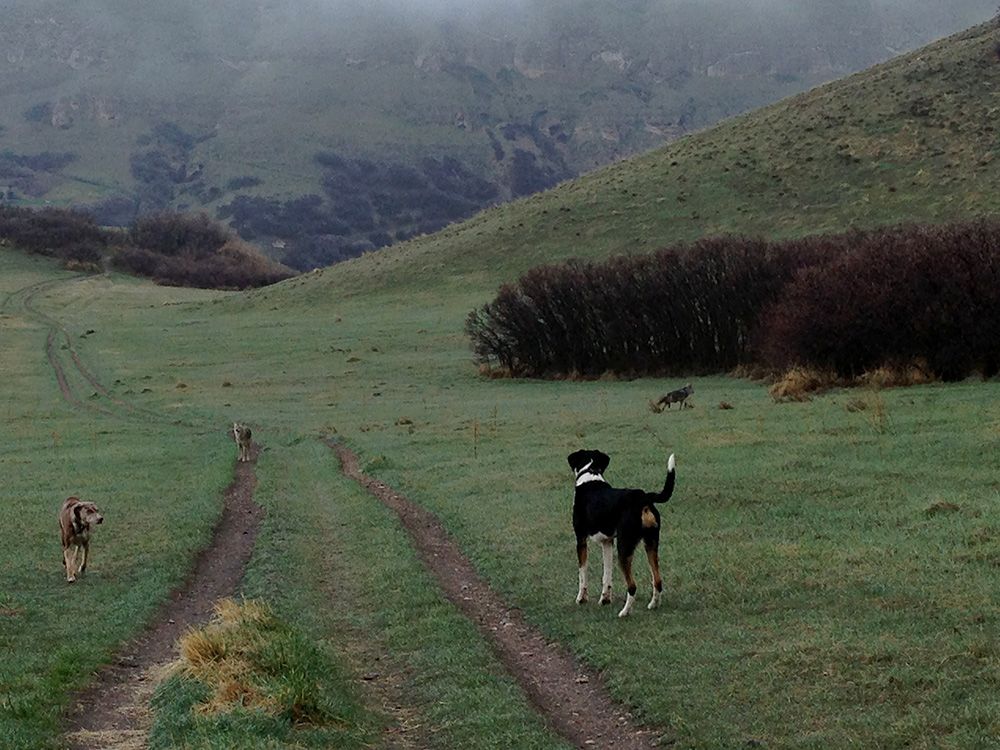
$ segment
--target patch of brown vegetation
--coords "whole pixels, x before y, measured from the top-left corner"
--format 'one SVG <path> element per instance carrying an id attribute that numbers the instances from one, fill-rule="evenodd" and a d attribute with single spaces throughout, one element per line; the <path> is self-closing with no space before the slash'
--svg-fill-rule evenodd
<path id="1" fill-rule="evenodd" d="M 781 376 L 768 390 L 774 402 L 802 402 L 811 400 L 812 396 L 824 391 L 828 390 L 838 384 L 836 377 L 831 373 L 818 371 L 810 368 L 802 367 L 793 367 Z"/>
<path id="2" fill-rule="evenodd" d="M 924 514 L 929 518 L 939 515 L 957 512 L 960 510 L 960 506 L 954 503 L 946 501 L 940 501 L 934 503 L 924 510 Z"/>

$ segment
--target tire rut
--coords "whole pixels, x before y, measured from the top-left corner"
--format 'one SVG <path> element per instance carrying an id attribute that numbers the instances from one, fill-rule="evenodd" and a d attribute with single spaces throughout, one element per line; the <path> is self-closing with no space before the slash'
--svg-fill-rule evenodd
<path id="1" fill-rule="evenodd" d="M 234 480 L 224 492 L 224 510 L 213 532 L 210 544 L 198 554 L 194 567 L 186 582 L 169 596 L 144 632 L 121 648 L 110 664 L 99 671 L 90 685 L 77 696 L 66 718 L 66 745 L 73 750 L 123 750 L 143 747 L 151 722 L 148 707 L 158 672 L 174 658 L 174 644 L 186 630 L 208 621 L 218 600 L 232 595 L 237 591 L 252 553 L 264 511 L 252 498 L 256 482 L 255 466 L 261 447 L 254 443 L 251 462 L 236 463 Z"/>
<path id="2" fill-rule="evenodd" d="M 414 503 L 379 480 L 368 476 L 361 471 L 357 455 L 341 443 L 328 439 L 327 443 L 338 456 L 344 474 L 355 481 L 395 513 L 410 536 L 424 564 L 438 582 L 447 598 L 473 622 L 490 643 L 506 668 L 522 688 L 535 708 L 556 732 L 579 748 L 626 748 L 633 750 L 660 746 L 662 733 L 639 725 L 628 710 L 613 700 L 598 674 L 581 664 L 561 646 L 548 640 L 535 628 L 528 624 L 519 610 L 508 605 L 476 572 L 470 561 L 433 513 Z"/>
<path id="3" fill-rule="evenodd" d="M 212 532 L 210 544 L 199 552 L 185 583 L 169 595 L 143 632 L 120 648 L 110 664 L 99 670 L 90 685 L 77 695 L 64 719 L 66 746 L 75 750 L 130 750 L 143 748 L 152 720 L 148 705 L 161 668 L 172 660 L 175 642 L 189 628 L 208 621 L 218 600 L 235 594 L 250 560 L 264 511 L 253 499 L 260 445 L 253 443 L 250 462 L 236 462 L 233 481 L 224 492 L 223 511 Z M 195 426 L 131 404 L 113 395 L 81 358 L 62 322 L 34 307 L 34 296 L 54 286 L 87 278 L 87 276 L 40 282 L 8 294 L 0 305 L 0 313 L 21 314 L 48 327 L 45 350 L 62 398 L 73 407 L 118 418 L 135 418 L 191 427 Z M 59 348 L 69 351 L 68 363 L 82 379 L 91 385 L 102 401 L 95 403 L 81 400 L 72 387 Z"/>

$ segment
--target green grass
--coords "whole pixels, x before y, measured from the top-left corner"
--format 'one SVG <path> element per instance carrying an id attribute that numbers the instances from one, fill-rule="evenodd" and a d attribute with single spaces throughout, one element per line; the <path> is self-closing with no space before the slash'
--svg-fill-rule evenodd
<path id="1" fill-rule="evenodd" d="M 1000 596 L 995 585 L 1000 545 L 995 509 L 1000 493 L 994 460 L 1000 440 L 1000 384 L 973 382 L 885 391 L 886 423 L 844 408 L 857 395 L 836 391 L 808 403 L 775 405 L 760 384 L 718 376 L 695 381 L 695 410 L 652 415 L 645 404 L 672 384 L 657 380 L 590 382 L 490 381 L 477 377 L 461 326 L 468 310 L 488 299 L 498 282 L 544 259 L 591 257 L 689 238 L 716 227 L 781 235 L 908 218 L 959 218 L 995 208 L 995 170 L 972 168 L 990 140 L 976 129 L 997 96 L 985 85 L 992 34 L 982 30 L 725 126 L 406 246 L 257 292 L 236 296 L 159 288 L 114 275 L 54 286 L 39 295 L 37 306 L 64 322 L 83 356 L 120 397 L 190 425 L 221 425 L 243 418 L 268 447 L 260 464 L 260 497 L 270 510 L 248 576 L 246 592 L 272 602 L 282 617 L 343 659 L 349 681 L 366 673 L 376 653 L 433 746 L 478 746 L 497 735 L 499 747 L 553 745 L 471 627 L 442 602 L 389 513 L 341 478 L 319 436 L 335 433 L 360 452 L 367 468 L 439 515 L 483 574 L 538 627 L 602 672 L 614 695 L 685 748 L 740 747 L 753 740 L 772 748 L 988 748 L 1000 742 Z M 3 443 L 5 521 L 15 529 L 0 570 L 19 576 L 5 607 L 28 613 L 1 633 L 17 656 L 2 684 L 40 683 L 8 694 L 0 720 L 26 746 L 54 743 L 56 711 L 81 670 L 58 671 L 56 590 L 79 608 L 76 630 L 107 628 L 77 600 L 80 591 L 125 596 L 107 580 L 115 553 L 147 608 L 164 589 L 144 588 L 152 570 L 177 573 L 214 516 L 232 450 L 217 432 L 116 421 L 96 440 L 97 418 L 69 412 L 59 401 L 41 349 L 44 331 L 16 316 L 1 320 L 18 356 L 4 359 L 6 408 L 14 422 Z M 669 451 L 678 455 L 678 489 L 664 512 L 665 604 L 620 623 L 611 608 L 577 607 L 567 453 L 597 446 L 614 457 L 607 478 L 620 485 L 658 486 Z M 133 568 L 140 537 L 97 538 L 94 577 L 72 591 L 60 584 L 52 517 L 62 494 L 34 503 L 81 473 L 125 503 L 137 503 L 158 486 L 191 525 L 190 539 L 166 539 L 149 554 L 156 564 Z M 969 113 L 957 126 L 934 119 L 917 127 L 883 95 L 895 90 L 899 104 L 919 92 Z M 4 290 L 56 274 L 42 264 L 3 253 Z M 82 638 L 91 664 L 131 628 Z M 804 128 L 846 107 L 854 114 L 824 137 Z M 829 148 L 840 137 L 865 156 L 850 165 Z M 131 467 L 145 445 L 155 445 L 160 462 L 139 472 Z M 72 466 L 53 460 L 52 431 L 64 435 Z M 362 722 L 377 727 L 390 720 L 374 697 Z M 25 560 L 48 561 L 52 581 L 26 572 Z M 775 164 L 786 185 L 784 198 L 764 179 Z M 103 531 L 133 535 L 110 518 Z"/>
<path id="2" fill-rule="evenodd" d="M 488 381 L 476 377 L 457 325 L 466 300 L 386 293 L 304 308 L 263 304 L 266 294 L 168 307 L 150 301 L 172 292 L 98 280 L 59 289 L 45 302 L 54 313 L 64 301 L 93 300 L 95 321 L 112 306 L 123 313 L 114 333 L 85 343 L 110 356 L 108 368 L 154 384 L 148 405 L 193 418 L 210 413 L 251 418 L 261 439 L 277 446 L 262 460 L 262 495 L 275 511 L 254 565 L 248 589 L 255 594 L 292 588 L 286 607 L 322 637 L 346 622 L 337 605 L 319 603 L 327 590 L 349 599 L 353 632 L 377 634 L 388 658 L 406 664 L 416 702 L 428 701 L 427 673 L 440 678 L 434 652 L 458 625 L 436 626 L 432 594 L 412 608 L 377 583 L 403 577 L 383 570 L 379 546 L 399 534 L 384 511 L 342 482 L 316 436 L 335 430 L 363 454 L 369 469 L 440 515 L 482 572 L 537 625 L 602 671 L 615 693 L 649 723 L 676 733 L 681 747 L 735 746 L 753 738 L 773 747 L 987 747 L 999 736 L 995 642 L 1000 633 L 1000 602 L 994 585 L 1000 533 L 990 519 L 1000 488 L 989 460 L 1000 439 L 997 383 L 932 386 L 885 392 L 887 428 L 877 430 L 865 412 L 847 412 L 849 394 L 837 392 L 807 404 L 774 405 L 761 385 L 728 378 L 704 378 L 695 383 L 697 409 L 654 415 L 645 404 L 668 385 L 662 381 L 571 383 Z M 566 453 L 583 446 L 598 446 L 614 457 L 608 477 L 621 485 L 656 486 L 668 451 L 678 452 L 679 489 L 667 509 L 663 560 L 667 590 L 665 608 L 619 623 L 610 609 L 576 606 Z M 472 718 L 454 723 L 434 716 L 447 730 L 488 736 Z M 168 359 L 146 333 L 169 327 L 173 339 Z M 447 713 L 474 700 L 460 689 L 436 707 Z M 301 579 L 319 560 L 324 574 L 313 581 Z M 959 505 L 958 512 L 932 514 L 942 501 Z M 179 397 L 169 384 L 177 377 L 189 385 Z M 730 412 L 713 408 L 723 399 L 736 406 Z M 100 302 L 88 285 L 103 289 Z"/>
<path id="3" fill-rule="evenodd" d="M 2 410 L 5 436 L 0 458 L 0 523 L 6 538 L 0 549 L 0 651 L 7 656 L 0 661 L 0 731 L 5 747 L 39 748 L 52 746 L 69 690 L 85 685 L 91 671 L 148 617 L 189 567 L 192 553 L 204 545 L 221 506 L 220 491 L 228 482 L 230 449 L 222 432 L 181 430 L 168 423 L 115 420 L 99 414 L 75 412 L 61 401 L 44 352 L 45 330 L 16 313 L 0 316 L 4 349 Z M 63 500 L 74 493 L 97 502 L 107 521 L 96 531 L 87 575 L 72 587 L 65 582 L 56 516 Z M 0 303 L 15 289 L 55 276 L 51 265 L 4 252 L 0 284 Z"/>

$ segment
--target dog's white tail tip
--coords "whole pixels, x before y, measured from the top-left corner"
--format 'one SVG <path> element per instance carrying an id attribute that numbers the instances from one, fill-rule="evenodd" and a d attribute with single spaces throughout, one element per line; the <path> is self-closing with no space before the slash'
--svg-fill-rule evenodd
<path id="1" fill-rule="evenodd" d="M 668 472 L 673 472 L 675 469 L 675 454 L 670 454 L 668 461 Z"/>

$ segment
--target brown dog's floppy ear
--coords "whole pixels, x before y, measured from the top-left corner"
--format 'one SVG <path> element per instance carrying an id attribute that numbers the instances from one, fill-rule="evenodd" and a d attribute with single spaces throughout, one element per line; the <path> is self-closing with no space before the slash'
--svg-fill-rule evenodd
<path id="1" fill-rule="evenodd" d="M 591 468 L 592 473 L 599 474 L 603 474 L 610 462 L 610 457 L 606 454 L 600 451 L 592 451 L 591 453 L 594 461 L 594 465 Z"/>

